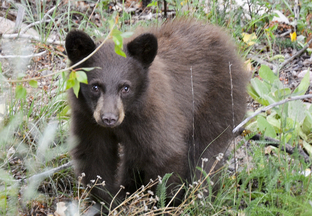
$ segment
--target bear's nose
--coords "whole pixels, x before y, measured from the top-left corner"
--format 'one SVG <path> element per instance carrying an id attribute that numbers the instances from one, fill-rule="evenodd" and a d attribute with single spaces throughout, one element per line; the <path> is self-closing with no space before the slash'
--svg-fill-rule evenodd
<path id="1" fill-rule="evenodd" d="M 106 113 L 108 114 L 104 114 L 102 117 L 102 122 L 103 120 L 104 124 L 111 127 L 112 126 L 114 126 L 117 121 L 118 117 L 115 115 L 111 113 Z"/>

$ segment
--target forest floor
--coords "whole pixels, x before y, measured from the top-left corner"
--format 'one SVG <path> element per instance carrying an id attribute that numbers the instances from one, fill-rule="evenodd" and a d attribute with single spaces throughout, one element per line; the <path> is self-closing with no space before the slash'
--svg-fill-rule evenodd
<path id="1" fill-rule="evenodd" d="M 66 34 L 69 30 L 66 19 L 60 19 L 49 26 L 50 22 L 42 21 L 45 23 L 44 31 L 38 31 L 34 24 L 22 35 L 31 35 L 31 37 L 16 37 L 15 32 L 21 18 L 30 25 L 29 12 L 23 15 L 16 4 L 12 4 L 5 1 L 0 1 L 2 5 L 0 9 L 0 59 L 2 74 L 8 82 L 1 82 L 0 109 L 0 122 L 9 122 L 12 116 L 17 115 L 19 107 L 30 111 L 27 115 L 27 126 L 21 130 L 15 131 L 12 135 L 18 140 L 22 142 L 36 154 L 37 149 L 33 145 L 34 141 L 40 143 L 40 137 L 45 135 L 41 128 L 42 124 L 46 126 L 51 119 L 58 120 L 60 125 L 64 125 L 64 129 L 55 138 L 55 143 L 62 142 L 66 143 L 66 131 L 68 127 L 68 112 L 66 104 L 66 91 L 63 85 L 64 77 L 61 73 L 54 73 L 66 68 L 68 60 L 64 46 L 64 41 Z M 73 1 L 69 7 L 63 7 L 68 4 L 68 0 L 64 0 L 58 4 L 54 1 L 49 1 L 43 11 L 50 16 L 45 17 L 46 21 L 54 13 L 67 13 L 69 9 L 74 12 L 69 15 L 72 23 L 78 27 L 88 20 L 101 29 L 106 29 L 102 22 L 109 20 L 108 15 L 117 14 L 131 14 L 118 27 L 124 30 L 132 30 L 133 26 L 140 25 L 144 22 L 148 23 L 163 22 L 165 13 L 163 4 L 160 8 L 151 7 L 143 8 L 141 2 L 127 0 L 124 4 L 117 2 L 108 2 L 105 6 L 107 17 L 103 19 L 103 15 L 95 9 L 99 2 L 91 1 Z M 248 41 L 244 43 L 245 36 L 234 38 L 247 54 L 243 54 L 251 77 L 259 77 L 258 71 L 261 65 L 267 65 L 274 71 L 285 61 L 298 53 L 302 48 L 300 40 L 292 42 L 290 38 L 293 31 L 292 25 L 283 22 L 268 20 L 266 27 L 274 26 L 272 33 L 274 40 L 259 40 L 251 46 Z M 63 216 L 62 202 L 66 203 L 71 202 L 73 197 L 77 200 L 77 181 L 71 168 L 55 174 L 39 183 L 38 193 L 45 194 L 45 196 L 36 195 L 36 200 L 30 200 L 20 205 L 18 215 L 48 215 Z M 312 94 L 312 69 L 311 43 L 306 50 L 280 69 L 278 76 L 284 87 L 294 91 L 298 86 L 306 73 L 310 73 L 310 84 L 306 94 Z M 3 163 L 1 167 L 8 171 L 15 180 L 29 179 L 29 164 L 22 155 L 17 152 L 16 147 L 5 147 L 6 151 L 0 154 Z M 245 144 L 239 146 L 236 152 L 236 159 L 239 163 L 238 170 L 243 169 L 248 161 L 253 161 L 248 152 L 250 143 L 246 141 Z M 13 102 L 17 94 L 11 93 L 20 90 L 20 84 L 11 80 L 26 79 L 32 79 L 37 78 L 36 83 L 24 82 L 23 87 L 26 95 L 23 102 Z M 63 153 L 58 155 L 56 159 L 46 162 L 46 167 L 56 167 L 70 161 L 67 151 Z M 249 96 L 248 103 L 248 110 L 253 113 L 262 105 Z M 176 10 L 168 2 L 167 20 L 176 16 Z M 227 161 L 230 172 L 234 171 L 234 159 L 232 158 Z M 312 35 L 308 32 L 301 32 L 306 38 L 306 42 L 311 41 Z M 11 116 L 7 117 L 5 107 L 8 107 L 8 99 L 11 99 L 9 111 Z M 38 8 L 35 1 L 29 1 L 29 8 Z M 101 32 L 96 32 L 100 38 L 107 34 L 108 30 Z M 304 103 L 312 103 L 312 98 L 305 98 Z M 25 188 L 21 188 L 17 199 L 22 199 L 21 191 Z M 307 17 L 307 22 L 312 23 L 312 16 Z M 234 143 L 238 143 L 243 139 L 239 136 Z M 194 8 L 182 8 L 180 10 L 193 10 Z M 59 11 L 54 11 L 55 7 L 59 7 Z M 32 11 L 34 17 L 39 15 Z M 22 31 L 27 26 L 23 24 Z M 248 34 L 253 34 L 250 28 Z M 60 111 L 63 115 L 59 118 Z M 232 152 L 233 144 L 230 149 Z"/>

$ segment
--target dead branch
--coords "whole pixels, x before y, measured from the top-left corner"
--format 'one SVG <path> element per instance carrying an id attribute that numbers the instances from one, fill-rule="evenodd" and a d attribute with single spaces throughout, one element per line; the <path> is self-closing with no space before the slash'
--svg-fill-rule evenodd
<path id="1" fill-rule="evenodd" d="M 43 22 L 49 22 L 52 20 L 46 20 L 46 19 L 49 15 L 51 13 L 55 10 L 55 8 L 59 6 L 60 4 L 59 2 L 59 4 L 53 7 L 49 10 L 46 13 L 42 19 L 36 22 L 30 24 L 20 31 L 20 34 L 24 34 L 27 30 L 34 26 Z"/>
<path id="2" fill-rule="evenodd" d="M 38 179 L 43 179 L 48 177 L 55 173 L 63 170 L 68 168 L 72 166 L 72 162 L 71 161 L 58 167 L 54 168 L 51 169 L 38 174 L 36 174 L 28 178 L 26 178 L 19 180 L 19 181 L 27 183 L 32 181 L 36 181 Z"/>
<path id="3" fill-rule="evenodd" d="M 20 34 L 16 33 L 14 34 L 2 34 L 2 38 L 6 39 L 19 38 L 24 38 L 32 40 L 40 41 L 43 39 L 39 37 L 26 34 Z M 47 43 L 59 45 L 64 45 L 64 41 L 58 41 L 53 39 L 49 39 L 49 37 L 46 41 Z"/>
<path id="4" fill-rule="evenodd" d="M 300 56 L 309 46 L 311 42 L 312 44 L 312 39 L 310 39 L 304 47 L 299 51 L 291 57 L 286 60 L 275 70 L 274 71 L 275 75 L 277 73 L 285 66 L 294 59 L 298 56 Z"/>
<path id="5" fill-rule="evenodd" d="M 244 125 L 250 120 L 256 116 L 260 113 L 264 112 L 274 107 L 281 105 L 290 101 L 306 99 L 308 98 L 312 98 L 312 94 L 306 94 L 308 95 L 295 96 L 287 98 L 278 102 L 274 103 L 262 108 L 263 109 L 258 110 L 253 114 L 247 118 L 234 128 L 232 132 L 235 134 L 235 133 L 239 131 L 240 128 Z"/>
<path id="6" fill-rule="evenodd" d="M 298 147 L 292 147 L 290 144 L 286 143 L 285 145 L 280 142 L 279 140 L 268 137 L 261 136 L 260 134 L 257 134 L 253 136 L 249 139 L 256 141 L 259 141 L 265 139 L 263 140 L 268 141 L 267 145 L 270 145 L 278 148 L 280 147 L 282 151 L 286 151 L 287 153 L 291 155 L 297 150 L 299 154 L 303 157 L 306 163 L 310 163 L 310 159 L 309 155 L 304 152 L 303 149 L 302 149 Z"/>
<path id="7" fill-rule="evenodd" d="M 6 56 L 0 55 L 0 59 L 13 58 L 27 58 L 38 57 L 46 53 L 48 51 L 42 51 L 44 52 L 28 55 L 4 55 Z"/>

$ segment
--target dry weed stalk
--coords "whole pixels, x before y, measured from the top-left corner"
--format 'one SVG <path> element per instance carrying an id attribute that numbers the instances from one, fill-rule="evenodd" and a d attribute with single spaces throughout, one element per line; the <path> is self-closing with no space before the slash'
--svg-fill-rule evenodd
<path id="1" fill-rule="evenodd" d="M 124 188 L 121 185 L 120 189 L 113 199 L 110 205 L 110 210 L 108 215 L 110 216 L 129 215 L 127 216 L 136 215 L 143 215 L 154 216 L 166 214 L 167 215 L 177 215 L 181 214 L 188 208 L 194 204 L 197 199 L 204 199 L 203 192 L 207 192 L 208 185 L 206 183 L 208 177 L 219 171 L 219 170 L 214 171 L 215 167 L 222 158 L 224 154 L 219 154 L 213 165 L 211 169 L 207 175 L 190 185 L 187 189 L 186 194 L 188 194 L 180 205 L 175 207 L 169 205 L 174 201 L 174 200 L 178 193 L 185 188 L 184 182 L 179 188 L 171 199 L 164 208 L 158 208 L 157 205 L 159 198 L 152 192 L 152 188 L 156 186 L 162 180 L 160 179 L 152 180 L 146 185 L 139 188 L 136 192 L 125 198 L 125 200 L 118 205 L 118 206 L 111 210 L 112 205 L 116 197 Z M 204 163 L 208 161 L 208 160 L 203 159 L 202 168 Z M 210 183 L 213 184 L 213 182 Z"/>

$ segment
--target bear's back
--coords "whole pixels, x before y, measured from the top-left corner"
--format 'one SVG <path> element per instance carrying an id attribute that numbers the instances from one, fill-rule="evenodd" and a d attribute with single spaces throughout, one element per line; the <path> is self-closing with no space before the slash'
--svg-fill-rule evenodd
<path id="1" fill-rule="evenodd" d="M 210 104 L 209 108 L 209 112 L 213 113 L 217 123 L 221 117 L 232 122 L 232 112 L 228 112 L 232 107 L 232 102 L 231 91 L 236 101 L 233 108 L 236 116 L 236 122 L 243 117 L 245 110 L 245 88 L 248 78 L 248 76 L 243 67 L 243 63 L 239 57 L 235 46 L 231 38 L 219 27 L 192 20 L 176 19 L 176 20 L 167 22 L 160 27 L 150 29 L 149 32 L 154 34 L 158 40 L 158 47 L 157 58 L 150 68 L 150 77 L 157 77 L 161 74 L 168 77 L 170 85 L 173 86 L 172 91 L 174 92 L 177 103 L 188 115 L 192 115 L 193 101 L 194 98 L 195 111 Z M 161 63 L 161 69 L 158 68 Z"/>
<path id="2" fill-rule="evenodd" d="M 184 115 L 188 124 L 189 132 L 191 135 L 194 122 L 195 140 L 197 143 L 196 155 L 201 155 L 211 159 L 207 166 L 208 167 L 212 166 L 213 158 L 219 153 L 223 153 L 232 135 L 233 126 L 238 124 L 242 119 L 245 113 L 246 107 L 246 84 L 249 78 L 243 66 L 244 65 L 238 54 L 232 39 L 219 27 L 192 20 L 176 19 L 175 21 L 169 22 L 158 28 L 149 30 L 158 38 L 158 47 L 157 57 L 150 68 L 150 77 L 156 78 L 161 75 L 167 77 L 172 88 L 174 103 Z M 159 71 L 159 65 L 163 66 Z M 200 137 L 197 141 L 195 137 Z M 206 154 L 202 152 L 206 150 Z"/>

